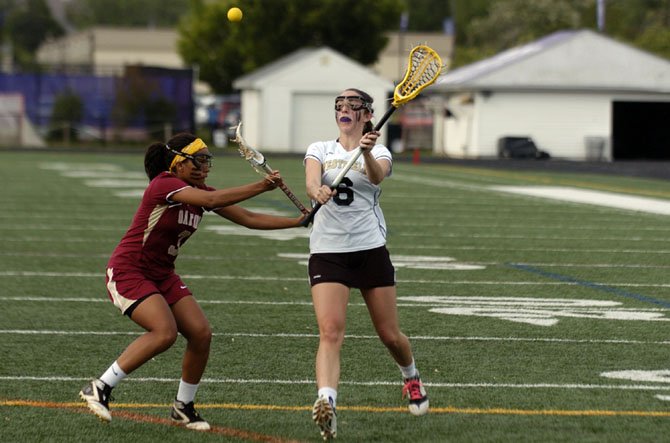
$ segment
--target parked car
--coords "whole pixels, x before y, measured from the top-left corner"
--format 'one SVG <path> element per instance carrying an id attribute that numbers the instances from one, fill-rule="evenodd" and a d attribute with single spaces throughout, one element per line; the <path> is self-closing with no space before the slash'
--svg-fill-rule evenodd
<path id="1" fill-rule="evenodd" d="M 551 157 L 547 152 L 539 150 L 531 137 L 525 136 L 508 136 L 502 137 L 498 140 L 498 155 L 500 158 L 515 159 L 548 159 Z"/>

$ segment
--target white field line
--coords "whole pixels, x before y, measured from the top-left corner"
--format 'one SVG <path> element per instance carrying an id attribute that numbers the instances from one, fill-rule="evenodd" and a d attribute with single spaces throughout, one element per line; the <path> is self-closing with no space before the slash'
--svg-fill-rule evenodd
<path id="1" fill-rule="evenodd" d="M 580 205 L 585 204 L 592 206 L 604 206 L 616 210 L 643 212 L 659 215 L 670 215 L 670 201 L 662 199 L 627 195 L 610 192 L 588 190 L 573 187 L 529 186 L 500 186 L 468 185 L 450 180 L 436 179 L 395 173 L 394 176 L 396 180 L 436 187 L 466 190 L 496 192 L 509 195 L 519 195 L 528 198 L 540 198 L 546 201 L 560 201 L 560 202 Z"/>
<path id="2" fill-rule="evenodd" d="M 630 226 L 608 226 L 593 224 L 593 226 L 583 226 L 567 225 L 559 223 L 553 224 L 544 222 L 538 225 L 528 224 L 524 225 L 520 224 L 509 224 L 497 222 L 485 223 L 457 223 L 452 220 L 451 214 L 447 221 L 435 222 L 417 220 L 416 222 L 400 220 L 396 220 L 390 223 L 391 227 L 408 226 L 414 229 L 424 226 L 431 227 L 443 227 L 451 229 L 466 228 L 466 229 L 479 228 L 487 230 L 502 229 L 518 229 L 526 232 L 529 230 L 550 231 L 555 230 L 578 231 L 594 231 L 598 233 L 605 231 L 609 232 L 616 231 L 623 231 L 629 234 L 631 230 Z M 654 232 L 658 231 L 662 233 L 670 231 L 670 227 L 656 226 L 652 227 L 636 227 L 634 231 L 639 232 L 645 231 Z M 598 237 L 589 237 L 591 238 L 598 239 Z"/>
<path id="3" fill-rule="evenodd" d="M 670 341 L 657 341 L 598 339 L 574 339 L 552 338 L 489 337 L 477 336 L 467 337 L 453 336 L 410 336 L 411 340 L 423 341 L 478 342 L 519 342 L 536 343 L 573 344 L 584 344 L 588 345 L 595 344 L 634 345 L 670 345 Z M 41 335 L 78 336 L 82 335 L 111 336 L 137 336 L 142 332 L 114 331 L 76 331 L 54 330 L 32 330 L 9 329 L 0 331 L 0 335 Z M 295 333 L 213 333 L 214 336 L 239 338 L 300 338 L 317 339 L 319 334 Z M 352 335 L 345 335 L 345 339 L 356 340 L 379 340 L 376 335 Z"/>
<path id="4" fill-rule="evenodd" d="M 414 228 L 422 226 L 438 227 L 443 226 L 451 229 L 464 228 L 481 228 L 487 230 L 503 228 L 508 229 L 519 229 L 524 231 L 537 230 L 549 231 L 558 229 L 572 231 L 595 231 L 596 233 L 618 231 L 630 232 L 630 225 L 609 226 L 605 220 L 602 224 L 584 225 L 578 226 L 547 222 L 543 221 L 541 225 L 501 223 L 499 216 L 489 223 L 482 222 L 483 215 L 478 213 L 479 222 L 473 223 L 471 219 L 474 215 L 466 215 L 462 214 L 449 214 L 448 222 L 443 220 L 436 222 L 417 220 L 412 221 L 396 220 L 391 223 L 391 227 L 410 226 Z M 113 227 L 118 230 L 118 223 L 101 223 L 99 215 L 80 215 L 68 216 L 60 214 L 30 214 L 30 220 L 65 220 L 71 225 L 75 222 L 84 222 L 95 221 L 97 226 Z M 662 226 L 636 227 L 635 231 L 661 232 L 661 233 L 670 231 L 670 227 Z M 15 224 L 16 214 L 0 214 L 0 221 L 5 219 L 10 222 L 7 226 L 0 224 L 3 229 L 7 229 Z M 128 216 L 106 216 L 104 222 L 117 221 L 128 222 Z M 455 222 L 460 218 L 466 219 L 466 222 Z M 208 220 L 208 226 L 215 224 Z M 86 224 L 86 230 L 91 225 Z M 268 211 L 264 207 L 262 211 Z M 599 237 L 589 237 L 597 239 Z"/>
<path id="5" fill-rule="evenodd" d="M 85 303 L 111 303 L 109 299 L 103 296 L 97 297 L 60 297 L 56 299 L 52 296 L 5 296 L 0 298 L 0 301 L 39 302 L 52 302 L 56 301 L 60 303 L 66 302 Z M 198 298 L 198 303 L 203 304 L 226 305 L 254 305 L 277 306 L 312 306 L 312 301 L 307 301 L 302 302 L 296 301 L 268 301 L 246 300 L 211 300 Z M 424 302 L 414 303 L 401 301 L 396 304 L 400 307 L 411 307 L 428 308 L 445 307 L 444 302 L 440 300 L 433 303 L 429 302 Z M 570 306 L 571 311 L 591 311 L 591 307 Z M 669 309 L 661 308 L 648 308 L 642 310 L 646 312 L 667 312 Z M 617 311 L 629 311 L 640 312 L 641 308 L 618 308 Z M 350 302 L 348 306 L 366 307 L 366 304 L 362 302 Z M 507 306 L 516 304 L 506 300 Z M 524 301 L 519 301 L 518 305 L 524 305 Z M 476 298 L 481 300 L 482 296 Z M 265 336 L 261 334 L 258 336 Z"/>
<path id="6" fill-rule="evenodd" d="M 613 236 L 609 237 L 588 235 L 584 236 L 553 236 L 540 233 L 533 235 L 529 235 L 526 233 L 502 235 L 493 233 L 481 234 L 468 234 L 447 232 L 435 233 L 411 232 L 391 234 L 391 237 L 430 238 L 480 239 L 503 240 L 537 240 L 582 241 L 602 241 L 621 242 L 625 241 L 634 242 L 670 242 L 670 238 L 666 237 L 642 237 L 636 236 L 632 237 L 618 236 Z M 18 225 L 14 224 L 10 226 L 1 226 L 3 230 L 32 231 L 80 231 L 84 228 L 79 225 L 60 226 L 48 225 L 28 225 L 24 224 Z M 118 226 L 113 227 L 95 226 L 86 225 L 85 229 L 88 231 L 99 231 L 122 232 Z M 215 228 L 218 226 L 230 226 L 219 224 L 210 224 L 208 228 Z M 58 241 L 64 241 L 61 237 Z M 14 241 L 23 240 L 20 238 Z"/>
<path id="7" fill-rule="evenodd" d="M 624 268 L 645 269 L 665 269 L 670 268 L 670 265 L 639 264 L 633 263 L 550 263 L 514 262 L 513 264 L 532 266 L 536 266 L 570 268 L 609 268 L 620 269 Z M 83 258 L 107 258 L 110 254 L 95 254 L 60 252 L 0 252 L 0 257 L 40 257 Z M 192 255 L 185 255 L 179 259 L 183 261 L 189 260 L 204 261 L 231 260 L 230 256 Z M 507 266 L 507 262 L 503 263 L 499 262 L 468 261 L 463 263 L 475 265 L 492 266 Z M 398 250 L 429 249 L 435 249 L 444 250 L 444 247 L 423 247 L 411 246 L 405 247 L 399 246 L 391 249 Z M 488 250 L 497 250 L 494 248 L 465 246 L 463 247 L 449 247 L 450 250 L 472 250 L 477 249 Z M 263 256 L 263 261 L 269 261 L 285 262 L 287 259 Z M 543 248 L 541 249 L 524 249 L 524 251 L 551 251 L 553 249 Z M 507 252 L 522 251 L 519 249 L 515 249 L 503 248 Z M 247 261 L 259 260 L 253 256 L 243 259 Z M 569 252 L 575 252 L 575 250 L 566 250 L 560 251 Z M 582 252 L 589 252 L 589 250 L 579 251 Z M 629 253 L 634 251 L 628 250 Z M 623 251 L 615 251 L 618 253 Z"/>
<path id="8" fill-rule="evenodd" d="M 81 225 L 61 225 L 47 224 L 43 225 L 39 224 L 19 224 L 13 223 L 10 225 L 1 226 L 3 230 L 21 230 L 44 231 L 75 231 L 80 232 L 83 228 L 87 231 L 106 231 L 123 232 L 123 228 L 119 226 L 104 226 L 87 224 L 85 227 Z"/>
<path id="9" fill-rule="evenodd" d="M 527 384 L 505 383 L 447 383 L 427 382 L 423 384 L 428 387 L 437 388 L 513 389 L 573 389 L 596 390 L 613 390 L 662 391 L 670 391 L 670 386 L 661 384 L 657 385 L 647 384 L 627 385 L 605 384 L 584 384 L 568 383 L 564 384 L 552 383 L 537 383 Z M 221 378 L 203 378 L 201 383 L 222 384 L 242 384 L 311 385 L 316 384 L 315 380 L 307 379 L 286 380 L 276 379 L 243 379 Z M 90 381 L 90 377 L 48 376 L 0 376 L 0 380 L 15 381 L 64 382 L 83 382 Z M 397 381 L 352 381 L 342 380 L 340 385 L 365 386 L 398 386 L 402 384 Z M 137 377 L 129 376 L 126 381 L 146 383 L 147 382 L 174 383 L 179 382 L 179 378 Z"/>
<path id="10" fill-rule="evenodd" d="M 558 252 L 573 253 L 578 252 L 582 253 L 641 254 L 670 254 L 670 250 L 664 250 L 630 249 L 632 248 L 620 249 L 598 248 L 540 248 L 530 247 L 526 248 L 512 247 L 470 246 L 448 246 L 448 250 L 456 250 L 475 251 L 479 250 L 492 251 L 519 252 Z M 31 237 L 6 237 L 2 242 L 23 243 L 62 243 L 64 239 L 55 237 Z M 394 250 L 398 249 L 407 250 L 445 250 L 445 245 L 394 245 L 392 236 L 389 240 L 389 248 Z M 267 247 L 267 242 L 255 242 L 251 240 L 247 240 L 236 242 L 234 238 L 226 237 L 226 245 L 229 247 L 240 245 L 248 248 L 257 247 Z M 82 243 L 91 244 L 91 238 L 68 238 L 67 243 Z M 116 244 L 118 239 L 110 239 L 97 240 L 98 242 L 105 241 Z M 216 236 L 210 238 L 216 239 Z"/>
<path id="11" fill-rule="evenodd" d="M 514 264 L 530 266 L 555 267 L 599 268 L 610 268 L 619 269 L 623 268 L 662 269 L 670 269 L 670 265 L 630 264 L 589 263 L 549 263 L 515 262 Z M 42 252 L 0 252 L 0 256 L 23 257 L 42 257 L 65 258 L 107 258 L 110 254 L 101 254 Z M 230 257 L 218 256 L 189 255 L 184 255 L 180 260 L 213 261 L 225 261 L 230 260 Z M 508 263 L 495 262 L 467 261 L 468 264 L 491 266 L 506 266 Z M 285 258 L 265 257 L 264 261 L 286 262 Z M 247 260 L 254 261 L 254 257 Z"/>
<path id="12" fill-rule="evenodd" d="M 670 250 L 621 249 L 589 248 L 537 248 L 531 247 L 527 248 L 511 247 L 473 246 L 451 246 L 445 247 L 444 245 L 394 245 L 391 240 L 389 248 L 393 250 L 435 250 L 444 251 L 447 247 L 449 250 L 464 251 L 477 251 L 481 250 L 488 251 L 525 252 L 548 252 L 581 253 L 626 254 L 659 254 L 661 255 L 670 254 Z M 24 243 L 47 242 L 57 242 L 62 243 L 63 239 L 49 238 L 37 238 L 25 237 L 23 238 L 5 238 L 3 242 L 20 242 Z M 267 242 L 252 242 L 254 241 L 236 243 L 233 239 L 225 241 L 228 247 L 239 245 L 249 248 L 256 247 L 267 247 Z M 91 239 L 72 238 L 67 240 L 68 243 L 91 243 Z M 184 260 L 189 259 L 189 255 L 185 255 L 179 259 Z M 116 239 L 108 241 L 116 243 Z M 190 256 L 196 258 L 199 256 Z"/>
<path id="13" fill-rule="evenodd" d="M 578 286 L 579 282 L 571 282 L 557 281 L 553 282 L 539 281 L 480 281 L 460 280 L 462 281 L 429 279 L 430 280 L 418 279 L 398 279 L 396 283 L 429 284 L 470 285 L 499 286 Z M 308 277 L 249 276 L 211 275 L 184 274 L 181 277 L 186 280 L 223 280 L 289 282 L 306 282 Z M 19 271 L 0 271 L 0 277 L 47 277 L 52 278 L 56 277 L 63 278 L 103 278 L 105 274 L 99 273 L 71 272 L 73 273 L 55 272 Z M 670 288 L 670 283 L 640 283 L 618 282 L 592 282 L 593 285 L 627 287 L 639 287 Z"/>
<path id="14" fill-rule="evenodd" d="M 661 243 L 670 243 L 670 237 L 622 237 L 566 236 L 551 236 L 540 233 L 535 235 L 521 234 L 511 235 L 479 234 L 441 233 L 434 234 L 416 233 L 392 233 L 388 239 L 389 249 L 443 249 L 447 248 L 444 244 L 434 245 L 395 245 L 394 241 L 402 239 L 425 239 L 484 240 L 509 240 L 530 241 L 534 240 L 547 241 L 555 241 L 563 243 L 575 242 L 580 245 L 582 242 L 595 241 L 610 242 L 614 244 L 636 246 L 636 243 L 657 245 Z M 449 245 L 448 249 L 461 250 L 500 250 L 516 252 L 521 251 L 596 252 L 659 254 L 669 254 L 670 250 L 662 249 L 634 249 L 630 248 L 622 249 L 588 248 L 533 248 L 511 247 L 467 246 Z M 69 243 L 92 243 L 91 238 L 69 238 L 65 240 L 60 235 L 54 238 L 26 237 L 14 236 L 3 241 L 15 243 L 51 243 L 67 241 Z M 226 246 L 261 247 L 267 247 L 267 242 L 242 241 L 236 242 L 230 240 L 235 234 L 224 236 L 218 236 L 226 239 Z M 42 229 L 26 228 L 33 231 L 41 230 L 54 232 L 64 230 L 60 228 L 48 228 Z M 99 239 L 95 241 L 115 243 L 119 240 L 115 237 Z M 79 227 L 75 229 L 63 228 L 69 231 L 77 231 L 84 228 Z M 294 237 L 286 240 L 304 239 L 306 237 Z M 215 241 L 216 237 L 208 237 L 209 242 Z M 115 227 L 107 231 L 119 231 Z M 107 229 L 94 229 L 98 231 Z"/>
<path id="15" fill-rule="evenodd" d="M 416 237 L 445 238 L 470 239 L 514 240 L 545 240 L 576 241 L 603 241 L 620 242 L 624 241 L 637 242 L 670 242 L 670 239 L 666 237 L 636 237 L 614 236 L 610 237 L 600 236 L 554 236 L 542 234 L 529 235 L 525 233 L 510 235 L 488 234 L 436 233 L 409 232 L 394 234 L 400 237 Z"/>
<path id="16" fill-rule="evenodd" d="M 625 254 L 629 253 L 648 254 L 670 254 L 670 250 L 657 250 L 635 249 L 613 249 L 599 248 L 595 249 L 591 248 L 533 248 L 505 247 L 483 246 L 455 246 L 433 245 L 413 245 L 409 246 L 395 245 L 389 245 L 389 248 L 394 250 L 399 249 L 436 250 L 474 250 L 516 252 L 559 252 L 574 253 L 578 252 L 583 253 L 602 253 Z"/>
<path id="17" fill-rule="evenodd" d="M 546 186 L 495 186 L 491 188 L 497 191 L 522 195 L 582 204 L 597 205 L 640 212 L 644 212 L 663 215 L 670 215 L 670 201 L 660 199 L 627 195 L 609 192 L 589 190 L 570 187 Z"/>

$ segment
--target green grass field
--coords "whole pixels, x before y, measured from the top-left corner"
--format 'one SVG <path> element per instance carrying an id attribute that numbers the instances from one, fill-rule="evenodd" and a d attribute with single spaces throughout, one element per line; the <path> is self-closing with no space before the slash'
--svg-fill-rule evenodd
<path id="1" fill-rule="evenodd" d="M 360 296 L 354 292 L 349 309 L 338 404 L 338 440 L 345 442 L 464 442 L 551 441 L 646 442 L 667 440 L 670 431 L 670 376 L 668 326 L 670 303 L 670 216 L 607 206 L 613 196 L 642 197 L 670 204 L 670 181 L 596 175 L 513 171 L 396 162 L 394 176 L 383 184 L 382 204 L 389 228 L 388 245 L 396 265 L 401 326 L 413 343 L 417 363 L 431 399 L 431 414 L 419 418 L 409 415 L 401 398 L 400 372 L 375 335 Z M 107 301 L 103 276 L 107 258 L 127 228 L 145 185 L 141 154 L 0 152 L 0 169 L 6 185 L 1 195 L 0 224 L 7 244 L 0 255 L 0 433 L 3 441 L 98 442 L 321 441 L 309 413 L 316 394 L 313 363 L 318 340 L 304 264 L 308 253 L 306 229 L 260 233 L 241 228 L 215 216 L 206 216 L 195 236 L 182 249 L 176 268 L 197 296 L 211 322 L 215 334 L 210 362 L 197 398 L 200 411 L 213 426 L 212 432 L 199 433 L 169 425 L 167 413 L 178 386 L 183 340 L 135 372 L 114 391 L 113 423 L 103 424 L 83 408 L 76 394 L 87 380 L 100 375 L 140 330 Z M 603 192 L 599 206 L 500 191 L 496 186 L 553 187 Z M 216 159 L 208 184 L 223 188 L 259 179 L 241 158 L 226 154 Z M 301 158 L 271 158 L 270 162 L 306 204 Z M 278 190 L 244 203 L 250 209 L 297 214 L 291 202 Z"/>

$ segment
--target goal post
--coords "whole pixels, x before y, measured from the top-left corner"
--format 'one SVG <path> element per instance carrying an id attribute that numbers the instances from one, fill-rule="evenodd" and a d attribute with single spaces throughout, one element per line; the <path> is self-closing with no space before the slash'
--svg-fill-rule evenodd
<path id="1" fill-rule="evenodd" d="M 22 147 L 26 146 L 35 147 L 44 147 L 45 143 L 33 126 L 26 114 L 24 96 L 19 93 L 0 93 L 0 146 L 4 147 L 9 146 Z"/>

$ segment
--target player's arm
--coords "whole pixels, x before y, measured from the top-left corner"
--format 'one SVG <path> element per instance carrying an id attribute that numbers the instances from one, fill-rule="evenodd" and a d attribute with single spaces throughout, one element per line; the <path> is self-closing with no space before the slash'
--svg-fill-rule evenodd
<path id="1" fill-rule="evenodd" d="M 272 229 L 282 229 L 300 226 L 303 216 L 291 218 L 253 212 L 236 205 L 232 205 L 220 208 L 214 211 L 219 215 L 237 224 L 253 229 L 267 230 Z"/>
<path id="2" fill-rule="evenodd" d="M 380 184 L 388 174 L 391 168 L 391 164 L 388 160 L 384 159 L 376 159 L 370 151 L 363 151 L 363 156 L 365 163 L 366 174 L 371 182 L 376 185 Z"/>
<path id="3" fill-rule="evenodd" d="M 322 174 L 321 163 L 315 159 L 307 158 L 305 162 L 306 184 L 306 192 L 308 197 L 312 200 L 316 201 L 321 204 L 325 204 L 337 191 L 332 190 L 327 186 L 322 184 Z"/>
<path id="4" fill-rule="evenodd" d="M 236 187 L 210 191 L 192 187 L 186 187 L 177 192 L 169 198 L 173 201 L 208 208 L 216 208 L 228 206 L 246 200 L 262 193 L 276 188 L 280 182 L 281 178 L 275 173 L 258 182 Z"/>
<path id="5" fill-rule="evenodd" d="M 372 153 L 372 151 L 380 134 L 378 131 L 372 131 L 363 135 L 359 144 L 362 150 L 365 164 L 366 175 L 371 182 L 376 185 L 380 184 L 389 173 L 391 165 L 387 160 L 377 160 Z"/>

